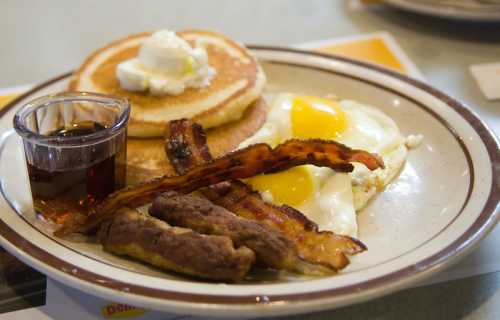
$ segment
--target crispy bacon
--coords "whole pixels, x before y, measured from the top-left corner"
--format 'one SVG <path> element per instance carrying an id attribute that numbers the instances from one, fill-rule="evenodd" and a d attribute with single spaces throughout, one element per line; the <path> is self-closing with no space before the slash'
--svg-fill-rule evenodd
<path id="1" fill-rule="evenodd" d="M 178 174 L 184 174 L 190 169 L 194 168 L 196 165 L 211 161 L 213 160 L 208 147 L 206 135 L 204 130 L 199 124 L 186 120 L 181 120 L 177 121 L 172 121 L 168 124 L 165 135 L 165 150 L 167 157 Z"/>
<path id="2" fill-rule="evenodd" d="M 203 195 L 214 203 L 244 218 L 259 221 L 281 231 L 295 242 L 300 256 L 307 261 L 324 265 L 334 270 L 343 269 L 349 262 L 347 255 L 352 255 L 366 250 L 365 245 L 358 240 L 345 236 L 337 235 L 331 232 L 318 230 L 318 226 L 297 210 L 285 205 L 277 206 L 264 202 L 259 194 L 242 182 L 236 180 L 228 182 L 223 182 L 200 190 Z M 166 141 L 166 148 L 167 154 L 176 171 L 181 174 L 185 173 L 199 165 L 213 161 L 207 147 L 203 130 L 200 126 L 187 120 L 178 120 L 170 123 Z M 378 161 L 378 166 L 370 165 L 371 169 L 381 166 L 378 158 L 369 156 L 370 160 Z M 362 153 L 363 157 L 357 157 L 354 159 L 365 159 L 368 154 Z"/>
<path id="3" fill-rule="evenodd" d="M 318 166 L 331 168 L 343 172 L 349 172 L 353 170 L 353 166 L 349 162 L 361 162 L 371 169 L 383 167 L 382 161 L 376 156 L 362 150 L 354 150 L 334 141 L 325 141 L 317 139 L 305 140 L 298 140 L 292 139 L 272 149 L 268 144 L 255 144 L 248 147 L 228 154 L 220 158 L 194 166 L 191 170 L 180 176 L 165 176 L 119 190 L 110 195 L 90 213 L 87 219 L 79 223 L 71 220 L 64 224 L 62 228 L 57 231 L 57 235 L 61 236 L 75 232 L 88 233 L 94 231 L 97 226 L 109 217 L 118 209 L 125 206 L 132 207 L 137 207 L 152 201 L 159 193 L 171 190 L 187 193 L 221 182 L 250 177 L 260 174 L 278 172 L 298 165 L 311 164 Z"/>

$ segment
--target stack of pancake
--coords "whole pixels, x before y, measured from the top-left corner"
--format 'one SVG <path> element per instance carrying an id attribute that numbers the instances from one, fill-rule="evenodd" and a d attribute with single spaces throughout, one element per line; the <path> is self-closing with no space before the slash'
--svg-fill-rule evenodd
<path id="1" fill-rule="evenodd" d="M 267 110 L 262 94 L 266 79 L 258 62 L 245 47 L 218 33 L 197 30 L 177 32 L 178 36 L 182 37 L 192 45 L 202 45 L 207 51 L 210 66 L 217 71 L 209 86 L 199 89 L 189 88 L 179 95 L 154 96 L 147 92 L 133 92 L 122 89 L 116 76 L 116 68 L 119 63 L 137 56 L 141 43 L 152 33 L 143 33 L 126 37 L 97 50 L 89 56 L 75 73 L 68 89 L 74 91 L 89 91 L 119 96 L 128 98 L 131 104 L 131 111 L 128 129 L 127 158 L 127 181 L 131 184 L 166 174 L 175 174 L 164 153 L 164 137 L 166 125 L 171 120 L 186 118 L 198 122 L 207 130 L 207 139 L 212 154 L 217 157 L 237 147 L 239 143 L 255 133 L 265 121 Z"/>

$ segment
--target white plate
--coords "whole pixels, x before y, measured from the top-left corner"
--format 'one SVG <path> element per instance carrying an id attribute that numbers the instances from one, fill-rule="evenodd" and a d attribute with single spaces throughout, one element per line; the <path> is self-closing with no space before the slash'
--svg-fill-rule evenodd
<path id="1" fill-rule="evenodd" d="M 496 22 L 500 21 L 500 1 L 474 0 L 385 0 L 385 2 L 396 7 L 413 12 L 432 16 L 464 20 L 484 22 Z"/>
<path id="2" fill-rule="evenodd" d="M 294 278 L 265 282 L 251 282 L 243 284 L 218 284 L 194 281 L 164 273 L 144 265 L 103 252 L 98 245 L 65 241 L 53 237 L 33 213 L 20 140 L 11 130 L 13 115 L 20 106 L 34 97 L 65 89 L 70 73 L 46 82 L 15 101 L 0 113 L 0 130 L 5 132 L 0 157 L 0 172 L 2 192 L 7 200 L 0 200 L 0 244 L 27 263 L 63 283 L 111 300 L 172 312 L 219 316 L 261 316 L 293 314 L 337 307 L 370 299 L 401 289 L 436 272 L 470 251 L 495 225 L 500 216 L 498 208 L 499 196 L 500 158 L 496 138 L 477 116 L 459 102 L 420 82 L 380 68 L 347 59 L 283 48 L 251 47 L 263 65 L 268 78 L 267 90 L 271 92 L 285 91 L 321 95 L 333 93 L 342 98 L 357 100 L 380 108 L 395 120 L 404 134 L 420 133 L 425 136 L 423 144 L 412 152 L 400 176 L 359 215 L 360 239 L 369 247 L 368 251 L 353 258 L 351 265 L 336 276 L 313 279 Z"/>

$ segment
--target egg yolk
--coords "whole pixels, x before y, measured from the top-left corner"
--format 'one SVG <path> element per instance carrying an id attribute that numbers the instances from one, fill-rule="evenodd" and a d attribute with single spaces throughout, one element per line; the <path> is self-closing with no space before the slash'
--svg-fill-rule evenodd
<path id="1" fill-rule="evenodd" d="M 309 170 L 304 166 L 298 166 L 282 172 L 273 174 L 259 175 L 246 180 L 254 189 L 260 192 L 268 192 L 272 195 L 274 203 L 284 203 L 292 206 L 296 206 L 301 204 L 311 196 L 313 191 L 313 182 Z"/>
<path id="2" fill-rule="evenodd" d="M 291 120 L 292 137 L 304 139 L 314 138 L 327 139 L 337 139 L 347 126 L 347 119 L 346 115 L 337 102 L 333 100 L 314 96 L 295 96 L 291 102 L 290 118 Z M 312 196 L 314 189 L 312 177 L 306 166 L 299 166 L 279 173 L 256 176 L 246 180 L 254 189 L 262 193 L 267 193 L 271 194 L 273 203 L 283 203 L 292 206 L 299 206 Z"/>
<path id="3" fill-rule="evenodd" d="M 306 139 L 310 138 L 333 139 L 339 137 L 340 133 L 346 128 L 347 124 L 346 116 L 340 106 L 336 101 L 324 98 L 312 96 L 297 96 L 292 99 L 291 116 L 292 137 Z"/>

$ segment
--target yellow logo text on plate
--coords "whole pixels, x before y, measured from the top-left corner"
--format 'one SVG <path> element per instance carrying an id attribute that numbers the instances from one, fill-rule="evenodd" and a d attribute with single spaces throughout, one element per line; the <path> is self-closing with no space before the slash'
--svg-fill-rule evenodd
<path id="1" fill-rule="evenodd" d="M 133 318 L 145 314 L 147 310 L 140 308 L 124 304 L 116 303 L 111 303 L 101 308 L 101 313 L 105 319 L 118 319 Z"/>

